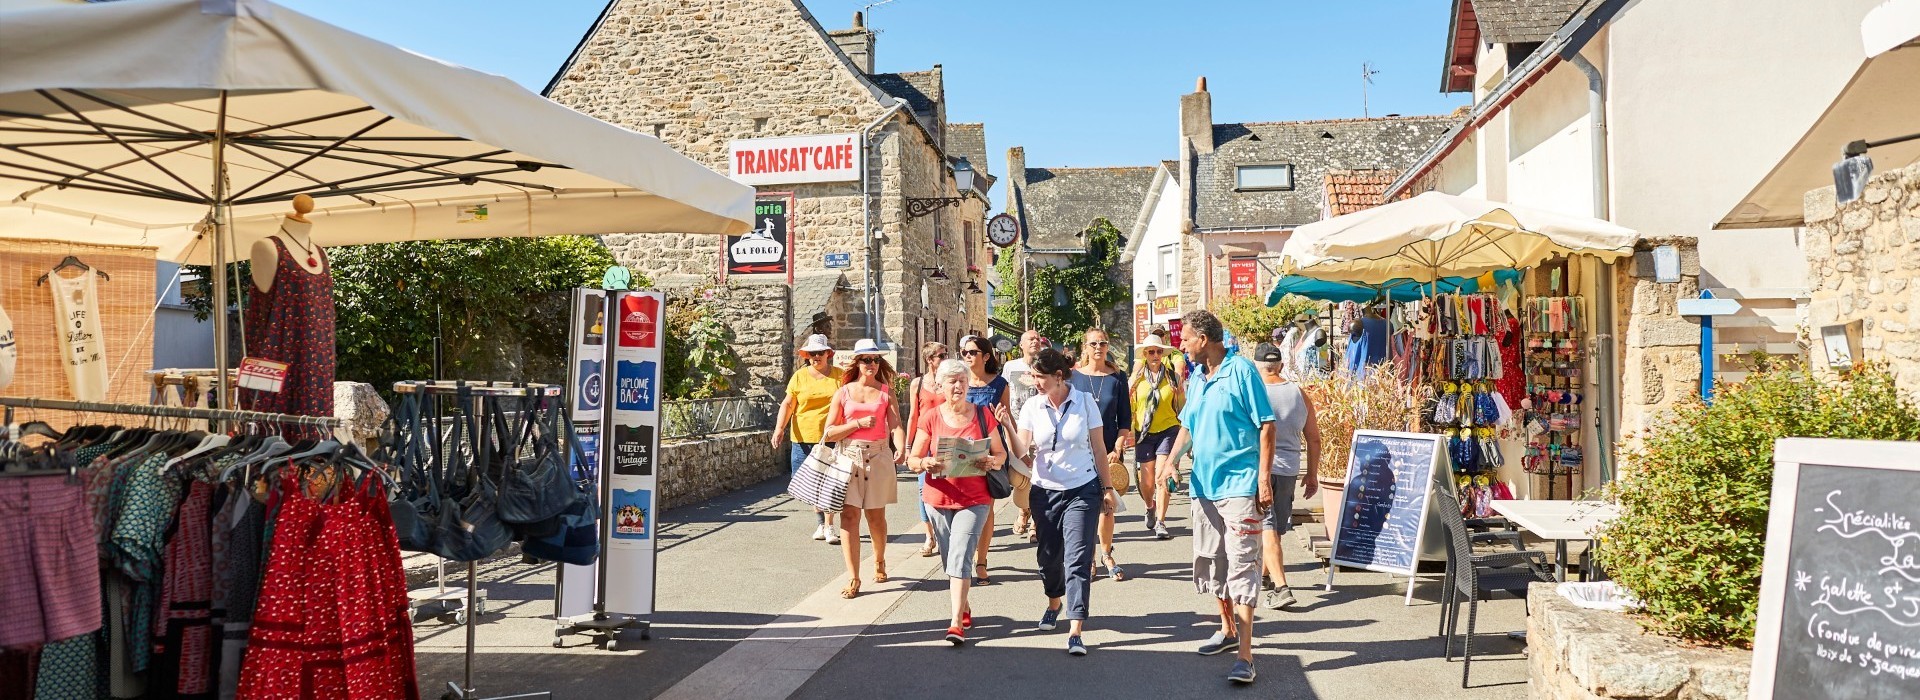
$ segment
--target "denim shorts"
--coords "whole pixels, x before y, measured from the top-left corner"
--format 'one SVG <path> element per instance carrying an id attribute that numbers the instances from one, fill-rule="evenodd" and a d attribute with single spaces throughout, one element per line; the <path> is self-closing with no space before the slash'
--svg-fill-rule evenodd
<path id="1" fill-rule="evenodd" d="M 1137 463 L 1143 465 L 1153 462 L 1157 457 L 1171 454 L 1174 442 L 1180 427 L 1177 425 L 1162 431 L 1145 433 L 1139 437 L 1135 446 L 1135 459 Z"/>

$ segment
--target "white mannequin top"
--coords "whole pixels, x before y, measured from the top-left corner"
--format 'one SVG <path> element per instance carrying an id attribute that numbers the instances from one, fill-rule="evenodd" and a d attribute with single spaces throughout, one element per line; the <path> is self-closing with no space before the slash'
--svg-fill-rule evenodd
<path id="1" fill-rule="evenodd" d="M 278 266 L 278 252 L 273 239 L 278 239 L 298 265 L 309 273 L 320 274 L 326 271 L 326 263 L 319 247 L 310 240 L 313 223 L 288 216 L 282 219 L 280 228 L 274 233 L 256 242 L 251 249 L 252 276 L 257 288 L 264 293 L 271 291 Z M 309 259 L 317 263 L 309 265 Z"/>

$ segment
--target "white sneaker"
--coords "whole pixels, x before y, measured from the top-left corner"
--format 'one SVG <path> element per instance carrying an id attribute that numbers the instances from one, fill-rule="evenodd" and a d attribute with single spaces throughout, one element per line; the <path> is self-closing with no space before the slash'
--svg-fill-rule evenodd
<path id="1" fill-rule="evenodd" d="M 815 541 L 827 539 L 827 530 L 826 525 L 822 524 L 817 526 L 811 537 Z"/>
<path id="2" fill-rule="evenodd" d="M 839 545 L 842 541 L 838 528 L 827 527 L 827 544 L 832 545 Z"/>

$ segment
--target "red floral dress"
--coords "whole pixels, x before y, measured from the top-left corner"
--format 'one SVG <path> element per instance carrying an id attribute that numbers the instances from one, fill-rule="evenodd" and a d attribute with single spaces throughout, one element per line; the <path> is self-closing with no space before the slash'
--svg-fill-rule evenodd
<path id="1" fill-rule="evenodd" d="M 275 236 L 278 261 L 270 292 L 260 292 L 257 285 L 248 285 L 248 305 L 245 311 L 246 354 L 253 357 L 288 363 L 288 373 L 281 393 L 241 389 L 246 409 L 259 411 L 316 416 L 333 416 L 333 385 L 336 371 L 334 286 L 329 259 L 320 248 L 314 251 L 322 266 L 320 274 L 310 272 L 294 259 L 285 245 Z"/>

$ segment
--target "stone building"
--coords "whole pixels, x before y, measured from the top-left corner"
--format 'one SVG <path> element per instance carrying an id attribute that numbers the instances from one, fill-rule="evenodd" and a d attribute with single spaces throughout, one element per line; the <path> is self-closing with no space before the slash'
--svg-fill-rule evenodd
<path id="1" fill-rule="evenodd" d="M 968 270 L 987 255 L 981 240 L 991 179 L 984 169 L 984 130 L 980 124 L 949 125 L 941 68 L 905 73 L 875 73 L 875 34 L 855 15 L 853 28 L 827 32 L 798 0 L 613 0 L 546 89 L 548 97 L 595 117 L 655 136 L 697 161 L 755 185 L 764 193 L 792 193 L 794 283 L 784 296 L 781 337 L 766 337 L 765 324 L 733 329 L 742 344 L 779 344 L 781 348 L 765 355 L 787 357 L 797 335 L 821 330 L 843 349 L 865 336 L 892 347 L 910 348 L 924 340 L 958 338 L 973 316 L 984 318 L 985 295 L 968 293 L 984 277 Z M 604 242 L 621 263 L 661 280 L 711 279 L 720 275 L 723 242 L 720 237 L 676 234 L 606 235 Z M 829 152 L 853 157 L 831 172 L 789 174 L 793 181 L 735 166 L 732 151 L 774 147 L 757 139 L 807 136 L 834 143 Z M 763 293 L 722 295 L 764 304 Z M 786 369 L 750 368 L 756 374 L 781 375 Z M 727 285 L 767 283 L 734 276 Z"/>
<path id="2" fill-rule="evenodd" d="M 1021 223 L 1023 241 L 1002 254 L 1016 255 L 1016 268 L 1067 265 L 1088 251 L 1083 234 L 1097 219 L 1106 218 L 1121 234 L 1123 241 L 1129 234 L 1155 177 L 1156 167 L 1027 168 L 1022 146 L 1008 149 L 1009 210 Z M 1101 326 L 1110 330 L 1119 352 L 1130 348 L 1128 329 L 1132 326 L 1129 306 L 1123 305 L 1110 310 L 1101 318 Z M 1123 261 L 1109 274 L 1124 285 L 1132 276 L 1131 267 Z M 1018 295 L 1019 279 L 1004 281 L 1004 294 Z"/>
<path id="3" fill-rule="evenodd" d="M 1189 310 L 1214 307 L 1236 293 L 1231 274 L 1236 267 L 1253 278 L 1238 289 L 1263 296 L 1275 277 L 1280 249 L 1294 227 L 1380 202 L 1385 185 L 1453 124 L 1447 115 L 1268 122 L 1215 123 L 1206 79 L 1200 78 L 1195 92 L 1180 97 L 1178 159 L 1166 162 L 1134 218 L 1138 233 L 1129 241 L 1136 304 L 1151 304 L 1151 320 L 1162 323 Z"/>

